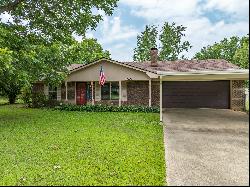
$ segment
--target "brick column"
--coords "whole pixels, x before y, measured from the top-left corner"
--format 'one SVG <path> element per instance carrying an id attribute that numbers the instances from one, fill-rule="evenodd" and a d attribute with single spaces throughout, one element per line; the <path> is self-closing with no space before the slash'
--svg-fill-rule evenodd
<path id="1" fill-rule="evenodd" d="M 244 110 L 245 106 L 245 94 L 244 81 L 242 80 L 232 80 L 231 83 L 231 101 L 230 105 L 232 110 L 237 110 L 239 111 Z"/>

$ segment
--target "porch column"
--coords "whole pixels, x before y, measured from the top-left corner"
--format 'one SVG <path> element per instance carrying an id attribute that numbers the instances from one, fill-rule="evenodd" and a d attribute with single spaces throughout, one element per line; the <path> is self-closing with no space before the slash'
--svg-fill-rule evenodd
<path id="1" fill-rule="evenodd" d="M 91 100 L 93 106 L 94 104 L 94 85 L 92 80 L 91 83 L 91 94 L 92 102 Z"/>
<path id="2" fill-rule="evenodd" d="M 160 76 L 160 119 L 161 123 L 163 120 L 162 107 L 162 76 Z"/>
<path id="3" fill-rule="evenodd" d="M 66 91 L 65 95 L 66 93 L 65 101 L 68 101 L 68 93 L 67 80 L 65 83 L 65 93 Z"/>
<path id="4" fill-rule="evenodd" d="M 230 97 L 229 103 L 230 101 L 229 105 L 231 106 L 229 106 L 231 110 L 232 108 L 232 80 L 230 80 L 230 88 L 229 99 Z"/>
<path id="5" fill-rule="evenodd" d="M 151 107 L 152 103 L 151 98 L 151 94 L 152 96 L 151 92 L 152 88 L 151 90 L 151 78 L 149 81 L 149 107 Z"/>
<path id="6" fill-rule="evenodd" d="M 119 82 L 119 108 L 121 105 L 122 93 L 121 94 L 122 91 L 122 87 L 121 89 L 122 85 L 120 80 Z"/>

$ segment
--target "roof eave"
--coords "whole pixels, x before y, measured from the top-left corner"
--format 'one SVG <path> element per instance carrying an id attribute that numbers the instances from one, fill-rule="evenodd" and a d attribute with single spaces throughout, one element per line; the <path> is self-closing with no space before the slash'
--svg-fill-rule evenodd
<path id="1" fill-rule="evenodd" d="M 161 76 L 166 76 L 183 75 L 193 75 L 191 76 L 196 75 L 223 75 L 234 74 L 249 75 L 249 70 L 245 69 L 236 69 L 232 70 L 228 70 L 216 71 L 211 70 L 205 71 L 197 71 L 181 72 L 177 72 L 161 71 L 157 71 L 157 74 Z"/>

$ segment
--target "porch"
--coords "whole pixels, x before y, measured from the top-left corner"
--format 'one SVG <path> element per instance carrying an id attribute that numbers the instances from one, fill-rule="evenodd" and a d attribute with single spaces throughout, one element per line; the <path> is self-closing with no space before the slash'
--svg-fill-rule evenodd
<path id="1" fill-rule="evenodd" d="M 136 81 L 129 80 L 125 81 L 108 81 L 102 86 L 99 85 L 99 82 L 95 81 L 86 82 L 82 81 L 77 81 L 67 82 L 63 83 L 60 87 L 57 87 L 57 100 L 64 101 L 62 102 L 80 105 L 89 104 L 93 105 L 98 104 L 117 105 L 121 106 L 122 105 L 132 105 L 155 106 L 159 106 L 160 96 L 160 87 L 159 81 L 155 80 L 154 81 L 150 80 L 146 81 Z"/>

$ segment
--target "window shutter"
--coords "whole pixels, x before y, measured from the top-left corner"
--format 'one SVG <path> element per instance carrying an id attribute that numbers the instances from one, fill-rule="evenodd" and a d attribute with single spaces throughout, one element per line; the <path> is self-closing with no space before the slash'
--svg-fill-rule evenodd
<path id="1" fill-rule="evenodd" d="M 97 81 L 95 84 L 95 101 L 100 101 L 101 99 L 101 87 Z"/>
<path id="2" fill-rule="evenodd" d="M 44 94 L 47 98 L 49 94 L 49 89 L 48 85 L 44 85 Z"/>
<path id="3" fill-rule="evenodd" d="M 61 86 L 60 84 L 57 88 L 57 100 L 60 101 L 61 99 Z"/>
<path id="4" fill-rule="evenodd" d="M 127 83 L 126 82 L 122 82 L 122 95 L 121 93 L 122 99 L 121 97 L 122 101 L 127 101 Z"/>

